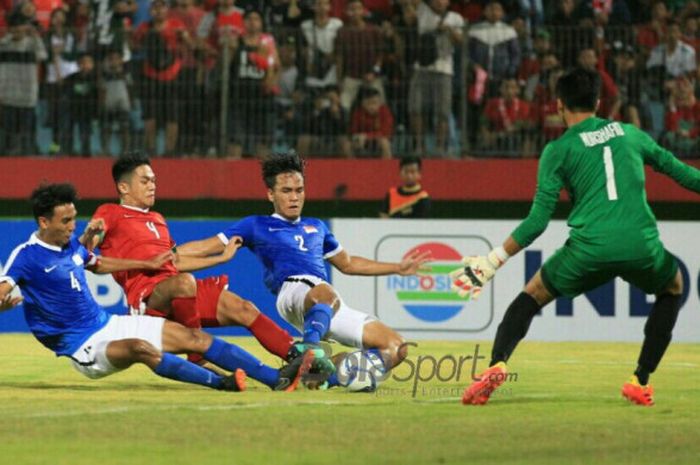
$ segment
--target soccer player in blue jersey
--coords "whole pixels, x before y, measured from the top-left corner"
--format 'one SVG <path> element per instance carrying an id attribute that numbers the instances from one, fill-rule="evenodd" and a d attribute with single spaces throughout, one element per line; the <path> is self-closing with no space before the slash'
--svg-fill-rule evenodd
<path id="1" fill-rule="evenodd" d="M 264 283 L 277 297 L 277 309 L 281 316 L 303 333 L 303 342 L 312 348 L 325 338 L 333 339 L 345 345 L 378 352 L 388 370 L 400 363 L 406 356 L 406 344 L 398 333 L 366 313 L 350 308 L 339 296 L 328 281 L 324 260 L 328 260 L 334 267 L 345 274 L 374 276 L 392 274 L 415 275 L 428 260 L 428 254 L 415 254 L 398 263 L 383 263 L 352 255 L 343 249 L 322 220 L 301 216 L 305 198 L 304 163 L 295 153 L 271 156 L 262 163 L 263 178 L 268 190 L 268 200 L 273 204 L 274 214 L 267 216 L 251 216 L 244 218 L 216 236 L 178 246 L 178 254 L 202 257 L 220 253 L 234 236 L 242 238 L 244 247 L 248 247 L 261 261 L 265 269 Z M 332 376 L 329 383 L 333 384 L 338 381 Z"/>
<path id="2" fill-rule="evenodd" d="M 133 269 L 157 269 L 173 256 L 167 253 L 149 261 L 97 257 L 88 251 L 73 234 L 76 226 L 75 189 L 69 183 L 39 186 L 32 194 L 31 200 L 38 229 L 28 240 L 13 251 L 0 278 L 0 311 L 8 310 L 21 302 L 22 298 L 12 295 L 13 287 L 20 286 L 23 295 L 25 317 L 31 331 L 40 342 L 58 356 L 70 357 L 75 368 L 89 378 L 100 378 L 127 368 L 135 363 L 144 363 L 159 376 L 221 390 L 244 391 L 246 374 L 277 390 L 293 390 L 311 366 L 314 357 L 311 352 L 279 370 L 264 365 L 249 353 L 199 330 L 185 327 L 177 323 L 151 316 L 118 316 L 109 314 L 97 304 L 89 290 L 85 275 L 85 267 L 100 274 Z M 172 353 L 198 352 L 207 360 L 232 372 L 232 376 L 220 376 Z"/>

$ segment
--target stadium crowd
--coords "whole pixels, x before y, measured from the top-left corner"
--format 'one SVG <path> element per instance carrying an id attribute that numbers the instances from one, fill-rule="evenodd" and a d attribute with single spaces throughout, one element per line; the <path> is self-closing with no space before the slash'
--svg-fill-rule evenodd
<path id="1" fill-rule="evenodd" d="M 566 130 L 557 110 L 554 88 L 563 71 L 576 65 L 598 71 L 603 83 L 599 116 L 635 124 L 681 157 L 698 157 L 700 125 L 700 69 L 696 57 L 699 42 L 700 3 L 696 0 L 505 0 L 501 1 L 437 0 L 102 0 L 0 0 L 0 155 L 113 155 L 133 148 L 168 157 L 203 156 L 237 158 L 293 148 L 306 155 L 387 158 L 415 154 L 426 157 L 536 157 L 543 145 Z"/>

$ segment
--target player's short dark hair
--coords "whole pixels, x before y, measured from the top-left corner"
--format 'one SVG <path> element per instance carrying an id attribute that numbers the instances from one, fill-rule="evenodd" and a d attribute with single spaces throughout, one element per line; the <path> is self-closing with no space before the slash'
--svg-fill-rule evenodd
<path id="1" fill-rule="evenodd" d="M 262 176 L 266 186 L 270 189 L 273 189 L 275 185 L 277 175 L 284 173 L 297 172 L 304 176 L 305 160 L 294 152 L 288 152 L 290 153 L 273 154 L 265 158 L 262 162 Z"/>
<path id="2" fill-rule="evenodd" d="M 150 159 L 138 151 L 132 151 L 120 156 L 115 162 L 112 167 L 112 176 L 115 183 L 116 184 L 123 180 L 125 176 L 130 175 L 140 166 L 145 165 L 150 165 Z"/>
<path id="3" fill-rule="evenodd" d="M 49 219 L 53 217 L 55 207 L 73 203 L 77 200 L 77 192 L 73 185 L 68 183 L 60 184 L 42 184 L 33 191 L 30 197 L 30 202 L 32 206 L 34 216 L 37 221 L 41 216 Z"/>
<path id="4" fill-rule="evenodd" d="M 409 165 L 415 164 L 418 166 L 419 170 L 422 168 L 422 161 L 420 157 L 416 156 L 405 156 L 400 158 L 400 160 L 399 167 L 402 168 Z"/>
<path id="5" fill-rule="evenodd" d="M 597 102 L 599 97 L 601 83 L 599 73 L 581 68 L 575 68 L 559 78 L 556 87 L 556 94 L 563 104 L 569 111 L 582 112 L 590 112 L 595 111 Z"/>

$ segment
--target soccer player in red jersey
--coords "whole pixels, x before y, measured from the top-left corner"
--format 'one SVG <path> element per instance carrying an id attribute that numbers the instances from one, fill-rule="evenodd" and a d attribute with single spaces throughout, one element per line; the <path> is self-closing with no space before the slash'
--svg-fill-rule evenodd
<path id="1" fill-rule="evenodd" d="M 113 277 L 125 291 L 131 313 L 166 317 L 192 328 L 226 326 L 244 326 L 252 333 L 265 349 L 283 359 L 290 360 L 300 355 L 289 333 L 259 311 L 254 304 L 227 290 L 228 279 L 226 275 L 197 279 L 189 272 L 222 263 L 230 259 L 241 244 L 237 242 L 219 256 L 202 258 L 188 257 L 179 257 L 155 271 L 137 271 L 114 273 Z M 102 256 L 127 258 L 151 257 L 173 248 L 175 244 L 170 235 L 166 222 L 162 215 L 151 210 L 155 202 L 156 177 L 147 158 L 137 153 L 132 153 L 122 157 L 113 164 L 112 173 L 120 199 L 120 204 L 103 204 L 94 212 L 92 224 L 102 229 L 98 234 L 82 238 L 93 247 L 99 245 Z"/>

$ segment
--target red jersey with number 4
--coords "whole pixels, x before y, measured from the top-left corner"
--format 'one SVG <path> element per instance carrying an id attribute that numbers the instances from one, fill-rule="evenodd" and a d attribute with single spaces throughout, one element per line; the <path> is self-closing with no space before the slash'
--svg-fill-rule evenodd
<path id="1" fill-rule="evenodd" d="M 171 249 L 174 245 L 164 218 L 160 213 L 114 204 L 105 204 L 100 206 L 94 214 L 93 219 L 103 219 L 105 227 L 103 240 L 99 247 L 102 255 L 108 257 L 130 259 L 148 260 Z M 141 304 L 151 294 L 158 283 L 178 273 L 177 269 L 172 262 L 168 262 L 158 270 L 136 270 L 112 273 L 113 277 L 124 290 L 127 296 L 127 301 L 132 310 L 141 310 Z"/>

